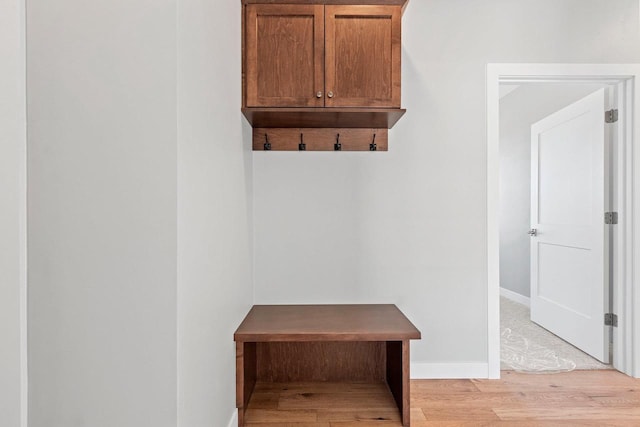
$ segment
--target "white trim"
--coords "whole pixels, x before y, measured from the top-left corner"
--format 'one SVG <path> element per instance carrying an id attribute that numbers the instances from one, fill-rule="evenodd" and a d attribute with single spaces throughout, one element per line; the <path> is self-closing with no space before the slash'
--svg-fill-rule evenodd
<path id="1" fill-rule="evenodd" d="M 428 363 L 416 362 L 410 364 L 411 379 L 461 379 L 484 378 L 488 378 L 488 364 L 475 362 L 467 363 Z"/>
<path id="2" fill-rule="evenodd" d="M 633 275 L 633 264 L 632 251 L 634 243 L 633 239 L 624 239 L 617 236 L 627 236 L 632 234 L 631 219 L 621 213 L 632 212 L 633 207 L 629 204 L 634 200 L 633 192 L 634 188 L 632 180 L 619 179 L 614 179 L 615 191 L 612 209 L 619 212 L 619 224 L 613 229 L 614 235 L 614 257 L 613 261 L 614 271 L 618 272 L 623 289 L 632 287 Z M 633 373 L 633 354 L 639 354 L 631 345 L 624 345 L 628 343 L 638 342 L 633 337 L 632 333 L 634 329 L 633 314 L 633 298 L 625 298 L 625 292 L 614 292 L 613 299 L 613 309 L 619 318 L 619 328 L 614 328 L 614 352 L 613 366 L 628 366 Z M 626 142 L 618 145 L 616 163 L 622 177 L 632 173 L 634 161 L 631 143 L 631 135 L 633 135 L 632 120 L 628 120 L 628 114 L 620 114 L 617 130 L 618 140 Z M 634 88 L 632 82 L 624 82 L 619 85 L 617 93 L 617 104 L 622 111 L 633 111 Z M 635 376 L 638 376 L 636 363 Z"/>
<path id="3" fill-rule="evenodd" d="M 233 413 L 228 424 L 227 423 L 227 427 L 238 427 L 238 421 L 237 412 L 237 408 Z"/>
<path id="4" fill-rule="evenodd" d="M 487 105 L 487 259 L 488 266 L 487 313 L 488 354 L 489 378 L 500 378 L 499 311 L 499 99 L 499 82 L 544 81 L 621 82 L 625 82 L 625 102 L 619 106 L 624 117 L 624 149 L 619 151 L 624 157 L 624 167 L 619 167 L 620 178 L 618 188 L 620 196 L 618 231 L 621 235 L 616 247 L 620 251 L 615 273 L 617 291 L 615 308 L 619 311 L 619 326 L 616 332 L 617 344 L 625 348 L 624 357 L 615 358 L 616 368 L 632 376 L 640 377 L 640 313 L 632 313 L 632 307 L 640 307 L 640 284 L 634 284 L 634 265 L 640 265 L 640 227 L 634 227 L 634 221 L 640 223 L 640 185 L 634 185 L 635 169 L 640 170 L 640 149 L 634 150 L 634 135 L 640 135 L 640 108 L 635 108 L 635 100 L 640 100 L 640 84 L 634 83 L 640 80 L 640 64 L 488 64 L 486 73 L 487 79 L 486 93 Z"/>
<path id="5" fill-rule="evenodd" d="M 27 112 L 26 63 L 26 0 L 19 0 L 19 16 L 21 28 L 20 52 L 21 58 L 21 68 L 20 91 L 22 95 L 20 110 L 22 114 L 21 120 L 22 132 L 22 148 L 20 154 L 19 189 L 20 193 L 19 220 L 19 248 L 20 254 L 19 303 L 20 329 L 19 333 L 20 347 L 20 427 L 28 427 L 28 345 L 27 322 L 27 282 L 28 278 L 27 261 L 27 214 L 28 210 L 27 189 Z"/>
<path id="6" fill-rule="evenodd" d="M 499 284 L 500 277 L 499 272 L 499 146 L 499 84 L 500 73 L 497 65 L 489 64 L 487 68 L 487 85 L 486 89 L 487 105 L 487 220 L 488 270 L 487 311 L 488 329 L 487 334 L 488 356 L 488 379 L 500 379 L 500 325 Z"/>
<path id="7" fill-rule="evenodd" d="M 607 85 L 613 85 L 619 82 L 620 78 L 611 78 L 599 77 L 596 79 L 588 77 L 573 77 L 569 76 L 565 77 L 550 78 L 543 76 L 529 76 L 524 78 L 516 76 L 500 76 L 500 83 L 508 85 L 534 83 L 554 84 L 569 85 L 573 84 L 582 85 L 593 85 L 596 80 L 598 84 Z"/>
<path id="8" fill-rule="evenodd" d="M 640 185 L 635 185 L 637 177 L 636 171 L 640 170 L 640 149 L 634 149 L 636 145 L 635 139 L 640 139 L 640 65 L 633 83 L 629 85 L 629 93 L 633 95 L 628 98 L 628 112 L 631 119 L 627 124 L 627 150 L 631 153 L 626 156 L 631 159 L 627 176 L 632 177 L 627 184 L 627 194 L 632 196 L 627 201 L 630 214 L 625 220 L 628 233 L 633 236 L 625 254 L 626 262 L 626 268 L 624 272 L 626 280 L 626 296 L 624 300 L 626 304 L 625 325 L 629 325 L 626 336 L 631 342 L 627 349 L 628 358 L 627 365 L 633 376 L 640 379 L 640 312 L 633 312 L 632 307 L 640 308 L 640 284 L 636 284 L 634 266 L 640 266 L 640 226 L 633 226 L 640 222 L 637 216 L 640 215 Z"/>
<path id="9" fill-rule="evenodd" d="M 500 288 L 500 296 L 504 297 L 508 299 L 517 303 L 522 304 L 528 307 L 530 307 L 530 298 L 512 291 L 508 289 L 501 287 Z"/>

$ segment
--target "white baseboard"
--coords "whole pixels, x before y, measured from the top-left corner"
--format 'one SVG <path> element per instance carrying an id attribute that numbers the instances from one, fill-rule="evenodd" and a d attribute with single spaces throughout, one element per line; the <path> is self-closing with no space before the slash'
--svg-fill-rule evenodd
<path id="1" fill-rule="evenodd" d="M 502 287 L 500 289 L 500 295 L 513 301 L 528 306 L 526 307 L 530 307 L 530 298 L 517 293 Z"/>
<path id="2" fill-rule="evenodd" d="M 234 409 L 233 413 L 230 420 L 228 424 L 228 427 L 238 427 L 237 409 Z"/>
<path id="3" fill-rule="evenodd" d="M 423 363 L 417 362 L 411 364 L 411 379 L 461 379 L 484 378 L 488 378 L 488 363 Z"/>

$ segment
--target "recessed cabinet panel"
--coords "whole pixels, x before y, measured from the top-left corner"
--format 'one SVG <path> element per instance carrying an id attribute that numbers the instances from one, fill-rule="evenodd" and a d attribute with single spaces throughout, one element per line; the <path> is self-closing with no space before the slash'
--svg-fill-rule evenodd
<path id="1" fill-rule="evenodd" d="M 246 103 L 248 107 L 274 106 L 279 107 L 324 107 L 324 5 L 269 5 L 253 4 L 247 6 L 246 41 Z"/>
<path id="2" fill-rule="evenodd" d="M 327 97 L 325 105 L 329 107 L 381 107 L 400 108 L 401 74 L 401 8 L 397 6 L 371 6 L 361 5 L 335 6 L 327 5 L 325 12 L 326 66 L 325 64 Z"/>

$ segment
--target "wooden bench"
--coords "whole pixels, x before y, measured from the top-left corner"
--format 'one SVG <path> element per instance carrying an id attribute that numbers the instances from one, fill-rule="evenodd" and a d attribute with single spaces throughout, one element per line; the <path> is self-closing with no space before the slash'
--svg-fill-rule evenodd
<path id="1" fill-rule="evenodd" d="M 245 425 L 246 414 L 256 384 L 320 383 L 369 384 L 379 387 L 382 382 L 399 410 L 402 426 L 410 426 L 409 365 L 410 339 L 420 339 L 420 333 L 395 305 L 255 305 L 250 311 L 233 336 L 236 343 L 236 403 L 240 427 Z"/>

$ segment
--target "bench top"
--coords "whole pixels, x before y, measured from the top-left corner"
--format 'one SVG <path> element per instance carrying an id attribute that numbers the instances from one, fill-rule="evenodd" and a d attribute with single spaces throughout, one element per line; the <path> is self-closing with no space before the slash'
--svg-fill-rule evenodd
<path id="1" fill-rule="evenodd" d="M 364 304 L 360 305 L 254 305 L 234 334 L 234 340 L 238 342 L 310 341 L 395 341 L 421 338 L 420 332 L 394 304 Z"/>

